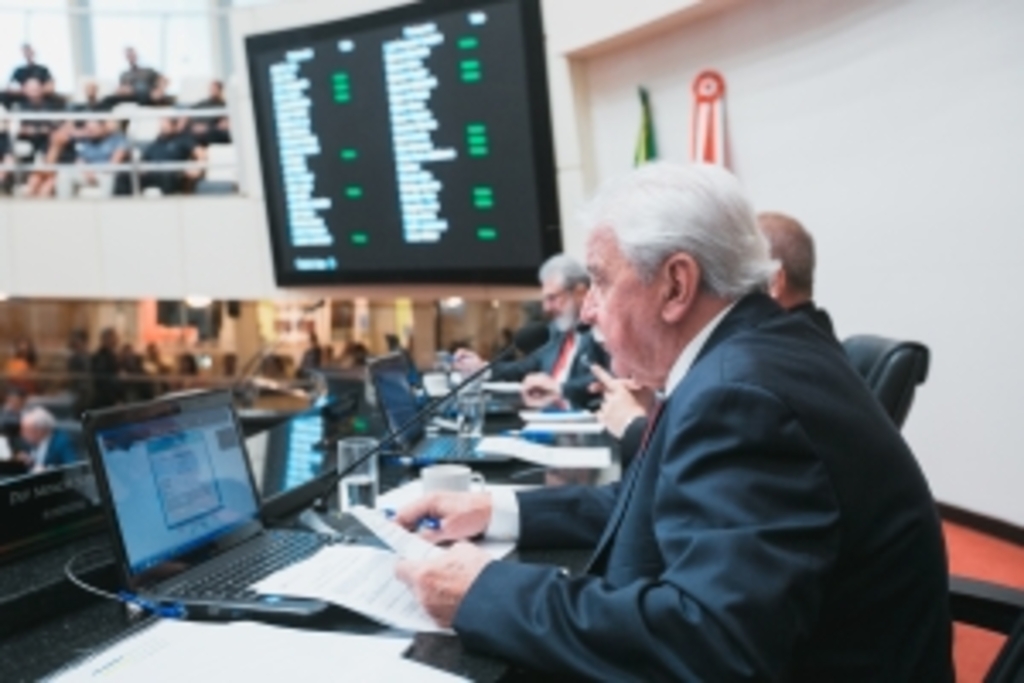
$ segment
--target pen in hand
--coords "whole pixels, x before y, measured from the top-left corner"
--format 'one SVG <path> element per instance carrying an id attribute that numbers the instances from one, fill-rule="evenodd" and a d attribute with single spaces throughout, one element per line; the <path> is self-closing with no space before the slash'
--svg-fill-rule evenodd
<path id="1" fill-rule="evenodd" d="M 422 529 L 427 529 L 436 531 L 440 530 L 441 524 L 440 520 L 431 516 L 423 516 L 418 521 L 417 526 L 417 530 Z M 393 520 L 396 516 L 397 512 L 393 509 L 387 508 L 383 510 L 386 518 Z"/>

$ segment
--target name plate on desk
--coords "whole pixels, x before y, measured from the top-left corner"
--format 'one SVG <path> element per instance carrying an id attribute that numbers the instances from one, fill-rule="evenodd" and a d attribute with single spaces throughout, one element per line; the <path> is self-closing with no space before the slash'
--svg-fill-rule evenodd
<path id="1" fill-rule="evenodd" d="M 71 465 L 17 478 L 0 481 L 0 562 L 53 545 L 70 537 L 92 532 L 102 527 L 103 517 L 95 480 L 89 465 L 83 463 Z"/>

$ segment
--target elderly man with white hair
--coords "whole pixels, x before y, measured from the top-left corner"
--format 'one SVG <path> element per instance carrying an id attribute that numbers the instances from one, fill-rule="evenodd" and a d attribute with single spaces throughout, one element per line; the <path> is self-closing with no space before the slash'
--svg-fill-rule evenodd
<path id="1" fill-rule="evenodd" d="M 931 494 L 909 448 L 839 350 L 803 316 L 789 315 L 764 292 L 773 269 L 765 241 L 736 179 L 719 167 L 648 164 L 601 191 L 588 210 L 587 264 L 593 282 L 582 315 L 604 332 L 614 372 L 662 395 L 642 447 L 618 485 L 537 490 L 504 497 L 496 493 L 434 493 L 399 511 L 398 521 L 411 530 L 428 514 L 440 520 L 439 529 L 420 532 L 434 541 L 458 541 L 481 534 L 515 536 L 520 547 L 588 547 L 594 552 L 585 571 L 573 577 L 555 567 L 496 561 L 470 544 L 460 542 L 433 559 L 400 562 L 397 572 L 439 624 L 452 627 L 466 646 L 538 671 L 596 680 L 952 681 L 948 579 L 943 540 Z"/>
<path id="2" fill-rule="evenodd" d="M 24 448 L 15 456 L 31 471 L 36 472 L 73 463 L 80 458 L 69 437 L 62 432 L 55 431 L 55 419 L 45 408 L 36 406 L 23 412 L 21 418 L 20 440 Z"/>

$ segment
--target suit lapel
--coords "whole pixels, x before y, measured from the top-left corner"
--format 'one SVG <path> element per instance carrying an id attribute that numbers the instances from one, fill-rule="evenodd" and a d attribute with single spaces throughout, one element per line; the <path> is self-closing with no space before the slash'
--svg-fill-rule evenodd
<path id="1" fill-rule="evenodd" d="M 586 566 L 585 573 L 595 573 L 610 543 L 621 524 L 626 509 L 631 498 L 642 467 L 649 466 L 657 467 L 657 463 L 652 465 L 648 461 L 652 459 L 646 456 L 652 444 L 656 443 L 656 434 L 662 424 L 665 409 L 658 411 L 655 423 L 651 428 L 645 443 L 635 457 L 620 488 L 617 500 L 601 538 Z"/>
<path id="2" fill-rule="evenodd" d="M 651 430 L 646 444 L 635 458 L 622 483 L 617 500 L 601 538 L 586 567 L 586 573 L 596 573 L 602 570 L 600 566 L 611 542 L 623 520 L 626 509 L 631 499 L 642 467 L 658 467 L 657 462 L 651 463 L 652 458 L 646 456 L 655 444 L 660 443 L 658 432 L 664 428 L 665 414 L 671 407 L 666 404 Z M 694 366 L 714 348 L 728 338 L 760 323 L 767 319 L 784 313 L 783 309 L 765 294 L 755 293 L 742 298 L 719 324 L 705 343 L 694 362 Z M 681 385 L 673 393 L 679 392 Z M 667 397 L 666 402 L 670 401 L 672 397 Z"/>

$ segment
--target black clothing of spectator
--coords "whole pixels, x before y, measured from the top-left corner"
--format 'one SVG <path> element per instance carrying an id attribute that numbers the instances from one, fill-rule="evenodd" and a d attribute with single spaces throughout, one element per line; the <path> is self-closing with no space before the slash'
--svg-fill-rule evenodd
<path id="1" fill-rule="evenodd" d="M 52 81 L 52 77 L 49 70 L 46 66 L 35 63 L 29 63 L 15 68 L 10 78 L 10 82 L 16 82 L 19 86 L 23 86 L 26 81 L 30 79 L 35 79 L 44 85 Z"/>
<path id="2" fill-rule="evenodd" d="M 46 120 L 27 120 L 22 122 L 18 132 L 17 139 L 29 142 L 33 148 L 33 153 L 46 153 L 49 148 L 50 137 L 54 130 L 60 125 L 60 121 Z M 25 98 L 15 106 L 16 111 L 23 113 L 42 113 L 63 111 L 65 108 L 63 103 L 59 98 L 45 97 L 35 101 Z M 72 155 L 71 160 L 75 159 Z"/>
<path id="3" fill-rule="evenodd" d="M 151 93 L 157 85 L 160 75 L 155 69 L 134 65 L 120 75 L 120 84 L 125 87 L 130 91 L 130 95 L 137 101 L 141 103 L 149 103 Z"/>
<path id="4" fill-rule="evenodd" d="M 91 358 L 91 368 L 93 375 L 93 407 L 98 408 L 113 406 L 122 400 L 122 386 L 118 376 L 120 371 L 120 362 L 116 351 L 102 346 Z"/>
<path id="5" fill-rule="evenodd" d="M 142 152 L 142 162 L 157 162 L 166 161 L 183 162 L 192 160 L 198 143 L 192 135 L 181 130 L 169 133 L 162 133 Z M 151 172 L 141 174 L 140 183 L 142 188 L 157 187 L 166 195 L 184 192 L 186 188 L 186 177 L 183 171 Z"/>

